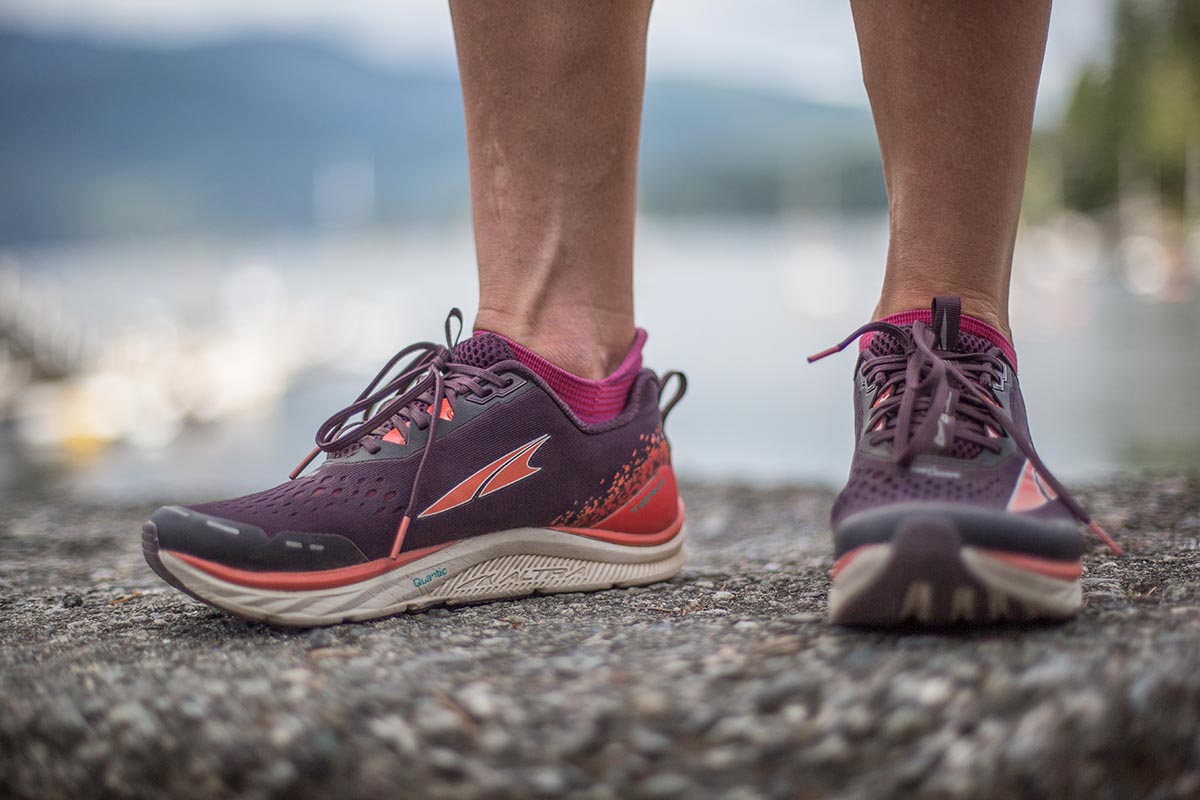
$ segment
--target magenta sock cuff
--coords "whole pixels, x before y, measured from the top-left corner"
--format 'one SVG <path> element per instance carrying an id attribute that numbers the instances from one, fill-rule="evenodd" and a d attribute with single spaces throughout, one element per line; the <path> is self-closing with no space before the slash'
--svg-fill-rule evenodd
<path id="1" fill-rule="evenodd" d="M 579 377 L 559 367 L 531 350 L 505 337 L 500 336 L 511 348 L 517 360 L 543 379 L 550 387 L 572 410 L 582 422 L 594 424 L 612 419 L 623 410 L 634 381 L 643 366 L 642 351 L 647 338 L 647 331 L 637 328 L 632 346 L 617 369 L 607 377 L 599 380 L 591 380 Z"/>
<path id="2" fill-rule="evenodd" d="M 1000 349 L 1015 370 L 1017 369 L 1017 359 L 1014 347 L 1005 335 L 992 326 L 976 318 L 963 314 L 960 323 L 960 332 L 977 336 L 987 340 Z M 918 320 L 931 325 L 932 313 L 930 309 L 918 309 L 898 313 L 883 318 L 879 321 L 901 326 L 910 325 Z M 859 338 L 859 351 L 865 350 L 869 345 L 873 332 Z"/>

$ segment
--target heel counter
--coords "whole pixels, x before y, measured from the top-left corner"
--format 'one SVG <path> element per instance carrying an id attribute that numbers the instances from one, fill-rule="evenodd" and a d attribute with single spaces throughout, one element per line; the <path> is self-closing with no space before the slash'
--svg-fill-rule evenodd
<path id="1" fill-rule="evenodd" d="M 663 433 L 661 422 L 643 417 L 641 432 L 635 429 L 624 432 L 620 450 L 629 447 L 628 456 L 613 458 L 621 466 L 607 478 L 601 480 L 594 494 L 571 503 L 571 507 L 560 514 L 550 523 L 550 527 L 573 532 L 602 531 L 638 536 L 664 531 L 680 521 L 681 509 L 675 476 L 671 464 L 670 448 Z"/>
<path id="2" fill-rule="evenodd" d="M 667 463 L 659 467 L 628 501 L 594 526 L 599 529 L 634 534 L 647 534 L 656 533 L 670 527 L 682 512 L 675 475 L 668 456 Z"/>

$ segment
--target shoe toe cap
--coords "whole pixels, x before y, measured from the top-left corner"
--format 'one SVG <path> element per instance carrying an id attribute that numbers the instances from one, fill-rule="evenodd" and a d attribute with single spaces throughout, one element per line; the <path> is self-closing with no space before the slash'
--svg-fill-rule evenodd
<path id="1" fill-rule="evenodd" d="M 839 557 L 859 546 L 887 542 L 907 523 L 916 519 L 935 520 L 956 531 L 963 545 L 1015 552 L 1052 559 L 1079 559 L 1083 551 L 1083 538 L 1077 523 L 1070 519 L 1054 518 L 1040 518 L 993 509 L 946 502 L 909 502 L 891 504 L 855 513 L 840 520 L 834 527 L 835 552 Z"/>
<path id="2" fill-rule="evenodd" d="M 156 529 L 158 546 L 161 550 L 188 555 L 233 568 L 257 571 L 313 571 L 339 568 L 363 563 L 368 560 L 354 543 L 344 537 L 332 534 L 281 531 L 269 537 L 259 526 L 178 506 L 165 506 L 155 511 L 148 522 Z"/>

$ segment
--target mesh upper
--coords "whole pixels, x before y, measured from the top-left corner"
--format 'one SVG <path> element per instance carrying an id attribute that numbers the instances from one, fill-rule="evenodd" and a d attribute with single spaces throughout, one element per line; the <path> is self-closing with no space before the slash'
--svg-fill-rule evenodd
<path id="1" fill-rule="evenodd" d="M 492 333 L 482 332 L 460 342 L 454 349 L 454 360 L 468 365 L 485 368 L 502 361 L 515 359 L 511 349 L 504 340 Z"/>
<path id="2" fill-rule="evenodd" d="M 896 355 L 903 353 L 903 348 L 896 338 L 885 333 L 875 332 L 872 336 L 867 351 L 873 356 Z M 989 340 L 980 336 L 960 332 L 958 352 L 986 352 L 995 347 Z M 952 458 L 968 460 L 978 457 L 983 451 L 981 447 L 974 443 L 957 439 L 953 442 L 949 454 Z"/>
<path id="3" fill-rule="evenodd" d="M 355 475 L 343 472 L 339 474 L 309 475 L 259 493 L 227 501 L 221 504 L 222 510 L 233 514 L 236 518 L 245 519 L 261 512 L 269 516 L 292 518 L 309 514 L 317 514 L 326 510 L 353 507 L 360 509 L 360 513 L 373 513 L 379 516 L 402 513 L 406 498 L 399 497 L 397 492 L 384 486 L 386 478 L 382 475 Z"/>
<path id="4" fill-rule="evenodd" d="M 903 352 L 903 347 L 893 336 L 880 332 L 873 332 L 867 350 L 874 355 L 895 355 Z M 983 337 L 967 333 L 960 332 L 958 352 L 985 352 L 995 347 L 990 341 Z"/>
<path id="5" fill-rule="evenodd" d="M 406 463 L 384 461 L 328 465 L 317 472 L 264 491 L 238 498 L 193 506 L 193 510 L 258 526 L 269 535 L 281 530 L 310 531 L 337 534 L 349 537 L 383 538 L 394 532 L 408 499 L 405 489 L 412 469 Z"/>
<path id="6" fill-rule="evenodd" d="M 997 507 L 1003 507 L 1012 492 L 1014 477 L 1009 471 L 995 469 L 966 471 L 959 479 L 950 480 L 899 469 L 889 464 L 871 460 L 855 460 L 846 486 L 835 502 L 833 513 L 835 519 L 866 509 L 898 502 L 948 502 Z"/>
<path id="7" fill-rule="evenodd" d="M 1027 460 L 1018 450 L 998 463 L 964 462 L 960 465 L 941 465 L 934 474 L 897 466 L 884 459 L 861 452 L 856 453 L 847 483 L 836 499 L 832 509 L 831 519 L 835 529 L 846 518 L 857 513 L 898 504 L 919 503 L 951 504 L 1005 512 Z M 1046 519 L 1072 519 L 1071 513 L 1059 498 L 1031 513 Z"/>

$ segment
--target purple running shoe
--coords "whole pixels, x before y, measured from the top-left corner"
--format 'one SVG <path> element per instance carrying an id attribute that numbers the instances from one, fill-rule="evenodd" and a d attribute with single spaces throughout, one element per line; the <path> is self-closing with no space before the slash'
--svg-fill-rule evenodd
<path id="1" fill-rule="evenodd" d="M 865 324 L 838 345 L 811 357 L 810 362 L 842 350 L 866 333 L 871 337 L 862 351 L 855 372 L 855 426 L 857 441 L 849 479 L 833 506 L 832 519 L 836 555 L 829 601 L 833 622 L 849 625 L 945 624 L 1069 618 L 1080 610 L 1083 542 L 1081 522 L 1117 553 L 1121 550 L 1042 463 L 1033 446 L 1013 362 L 990 338 L 972 331 L 982 324 L 962 316 L 959 298 L 934 298 L 931 313 L 905 326 L 882 321 Z"/>
<path id="2" fill-rule="evenodd" d="M 456 308 L 446 322 L 446 346 L 427 342 L 409 346 L 394 356 L 356 401 L 319 426 L 316 447 L 283 486 L 234 500 L 160 508 L 143 527 L 143 549 L 149 565 L 164 580 L 199 600 L 238 615 L 285 625 L 310 626 L 370 619 L 441 604 L 460 604 L 539 593 L 588 591 L 666 581 L 677 573 L 683 561 L 683 513 L 662 421 L 687 388 L 682 374 L 641 371 L 619 416 L 599 424 L 585 424 L 493 334 L 480 333 L 454 346 L 451 321 L 463 322 Z M 660 411 L 662 388 L 676 375 L 679 389 Z M 319 468 L 305 477 L 298 476 L 321 452 L 327 456 Z M 410 359 L 393 379 L 387 376 L 405 359 Z"/>

